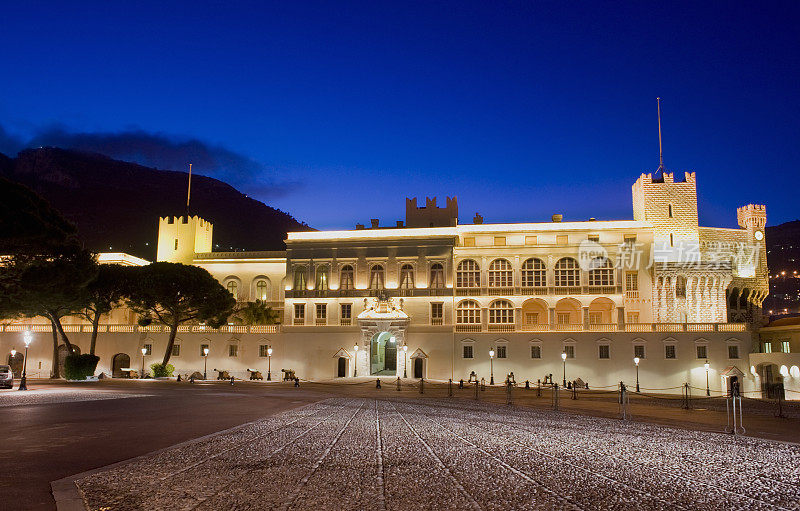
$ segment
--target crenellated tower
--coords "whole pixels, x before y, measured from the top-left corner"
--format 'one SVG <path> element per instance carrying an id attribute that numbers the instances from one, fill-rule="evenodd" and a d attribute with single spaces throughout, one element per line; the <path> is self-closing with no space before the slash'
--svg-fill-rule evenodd
<path id="1" fill-rule="evenodd" d="M 212 223 L 197 216 L 186 217 L 182 216 L 176 217 L 171 216 L 159 218 L 157 256 L 156 260 L 188 264 L 192 264 L 195 253 L 212 252 L 212 241 L 213 227 Z"/>

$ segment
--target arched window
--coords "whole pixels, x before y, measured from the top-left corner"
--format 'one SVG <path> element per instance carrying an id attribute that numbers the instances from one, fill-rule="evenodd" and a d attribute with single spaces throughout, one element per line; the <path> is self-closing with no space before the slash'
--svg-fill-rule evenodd
<path id="1" fill-rule="evenodd" d="M 339 289 L 344 290 L 350 290 L 354 289 L 354 271 L 352 265 L 343 265 L 340 271 L 340 276 Z"/>
<path id="2" fill-rule="evenodd" d="M 488 272 L 488 283 L 489 287 L 509 287 L 513 286 L 513 277 L 512 268 L 510 262 L 505 259 L 496 259 L 490 264 Z"/>
<path id="3" fill-rule="evenodd" d="M 369 285 L 370 289 L 385 289 L 385 274 L 383 266 L 379 265 L 373 265 L 370 271 L 370 283 Z"/>
<path id="4" fill-rule="evenodd" d="M 514 314 L 513 305 L 508 300 L 497 300 L 490 305 L 489 310 L 489 324 L 510 324 L 514 322 Z"/>
<path id="5" fill-rule="evenodd" d="M 328 270 L 327 266 L 319 266 L 316 271 L 315 290 L 328 290 L 329 288 L 328 282 L 329 278 Z"/>
<path id="6" fill-rule="evenodd" d="M 559 260 L 556 264 L 554 274 L 556 286 L 565 287 L 574 287 L 580 285 L 580 270 L 577 260 L 567 257 Z"/>
<path id="7" fill-rule="evenodd" d="M 410 264 L 402 264 L 400 271 L 400 282 L 399 287 L 402 289 L 414 289 L 414 267 Z"/>
<path id="8" fill-rule="evenodd" d="M 263 280 L 259 280 L 256 284 L 256 299 L 263 301 L 267 301 L 269 293 L 268 285 L 267 281 Z"/>
<path id="9" fill-rule="evenodd" d="M 480 287 L 480 266 L 473 260 L 464 260 L 459 263 L 456 274 L 456 287 L 463 288 L 476 288 Z"/>
<path id="10" fill-rule="evenodd" d="M 676 298 L 686 298 L 686 278 L 680 274 L 676 279 Z"/>
<path id="11" fill-rule="evenodd" d="M 542 287 L 546 286 L 546 266 L 542 260 L 536 258 L 532 258 L 527 260 L 523 263 L 521 275 L 523 287 Z"/>
<path id="12" fill-rule="evenodd" d="M 234 280 L 230 280 L 227 284 L 227 289 L 234 297 L 238 298 L 238 282 Z"/>
<path id="13" fill-rule="evenodd" d="M 478 324 L 481 322 L 480 313 L 480 307 L 478 303 L 472 300 L 466 300 L 458 303 L 456 310 L 456 322 L 459 324 Z"/>
<path id="14" fill-rule="evenodd" d="M 430 268 L 430 275 L 429 288 L 444 288 L 445 286 L 444 269 L 442 264 L 438 263 L 433 263 Z"/>
<path id="15" fill-rule="evenodd" d="M 591 265 L 591 269 L 589 272 L 589 286 L 613 286 L 615 281 L 614 276 L 614 270 L 610 261 L 607 258 L 599 257 L 592 260 Z"/>
<path id="16" fill-rule="evenodd" d="M 295 290 L 306 290 L 306 268 L 302 266 L 295 268 L 294 273 L 294 286 L 293 286 Z"/>

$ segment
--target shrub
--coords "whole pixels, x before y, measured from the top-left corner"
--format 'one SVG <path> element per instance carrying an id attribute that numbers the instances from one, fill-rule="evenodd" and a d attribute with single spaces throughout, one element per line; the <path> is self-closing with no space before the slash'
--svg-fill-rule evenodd
<path id="1" fill-rule="evenodd" d="M 165 365 L 160 363 L 155 363 L 150 366 L 152 370 L 153 377 L 171 377 L 174 371 L 174 366 L 170 364 Z"/>
<path id="2" fill-rule="evenodd" d="M 70 354 L 65 359 L 64 370 L 65 378 L 69 380 L 85 380 L 88 376 L 93 376 L 99 361 L 99 356 L 88 354 Z"/>

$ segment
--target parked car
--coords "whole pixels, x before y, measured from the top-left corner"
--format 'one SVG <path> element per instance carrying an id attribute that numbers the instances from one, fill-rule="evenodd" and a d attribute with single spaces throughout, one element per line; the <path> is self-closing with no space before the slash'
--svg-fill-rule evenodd
<path id="1" fill-rule="evenodd" d="M 8 365 L 0 365 L 0 386 L 2 386 L 9 389 L 13 387 L 13 373 L 11 367 Z"/>

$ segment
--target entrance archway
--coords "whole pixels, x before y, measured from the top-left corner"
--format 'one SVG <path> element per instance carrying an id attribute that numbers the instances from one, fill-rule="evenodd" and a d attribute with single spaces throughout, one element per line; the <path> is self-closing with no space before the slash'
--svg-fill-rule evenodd
<path id="1" fill-rule="evenodd" d="M 397 339 L 391 332 L 383 331 L 374 335 L 370 343 L 370 374 L 375 375 L 395 375 L 397 371 Z"/>
<path id="2" fill-rule="evenodd" d="M 337 377 L 346 377 L 348 373 L 347 369 L 348 363 L 348 358 L 344 357 L 339 357 L 337 365 Z"/>
<path id="3" fill-rule="evenodd" d="M 420 357 L 416 357 L 418 358 L 414 358 L 414 362 L 413 369 L 414 378 L 418 379 L 423 378 L 424 374 L 424 359 Z"/>
<path id="4" fill-rule="evenodd" d="M 130 358 L 128 354 L 122 353 L 117 353 L 112 358 L 112 377 L 117 378 L 123 377 L 123 373 L 122 368 L 130 368 Z"/>

